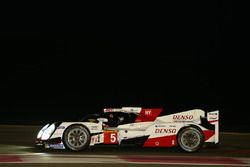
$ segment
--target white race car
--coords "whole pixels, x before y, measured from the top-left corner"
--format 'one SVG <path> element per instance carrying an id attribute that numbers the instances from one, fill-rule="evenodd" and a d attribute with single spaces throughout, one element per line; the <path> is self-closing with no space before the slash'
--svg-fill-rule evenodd
<path id="1" fill-rule="evenodd" d="M 118 145 L 133 144 L 140 145 L 144 147 L 170 147 L 177 146 L 182 150 L 186 152 L 194 152 L 202 148 L 204 143 L 212 143 L 217 144 L 219 141 L 219 111 L 206 112 L 200 109 L 195 109 L 161 116 L 162 108 L 152 108 L 130 107 L 124 107 L 120 108 L 105 108 L 101 115 L 95 114 L 86 116 L 85 118 L 78 122 L 57 122 L 45 125 L 39 132 L 36 139 L 35 144 L 37 147 L 58 149 L 68 149 L 74 151 L 80 151 L 96 145 Z"/>

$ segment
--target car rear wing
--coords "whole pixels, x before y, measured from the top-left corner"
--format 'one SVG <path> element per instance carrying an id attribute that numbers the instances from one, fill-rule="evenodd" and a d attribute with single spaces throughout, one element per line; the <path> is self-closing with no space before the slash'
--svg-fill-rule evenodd
<path id="1" fill-rule="evenodd" d="M 214 142 L 216 145 L 219 141 L 219 112 L 217 109 L 216 111 L 212 111 L 207 113 L 207 121 L 211 124 L 215 126 L 215 131 Z"/>

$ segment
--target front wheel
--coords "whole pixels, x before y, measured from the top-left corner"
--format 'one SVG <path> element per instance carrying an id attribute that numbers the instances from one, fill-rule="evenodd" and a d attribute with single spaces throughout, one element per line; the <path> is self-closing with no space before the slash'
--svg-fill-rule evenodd
<path id="1" fill-rule="evenodd" d="M 204 140 L 204 136 L 202 132 L 202 131 L 195 127 L 187 127 L 183 129 L 178 133 L 177 138 L 178 145 L 180 149 L 186 152 L 193 152 L 197 151 L 203 146 Z"/>
<path id="2" fill-rule="evenodd" d="M 90 142 L 90 134 L 88 130 L 84 127 L 80 125 L 73 125 L 69 127 L 65 130 L 63 137 L 63 142 L 66 148 L 72 151 L 80 151 L 88 147 Z"/>

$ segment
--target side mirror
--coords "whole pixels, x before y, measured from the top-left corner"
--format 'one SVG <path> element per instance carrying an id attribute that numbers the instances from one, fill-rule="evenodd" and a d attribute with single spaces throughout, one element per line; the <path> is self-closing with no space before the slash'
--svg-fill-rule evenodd
<path id="1" fill-rule="evenodd" d="M 98 118 L 97 120 L 100 122 L 108 122 L 108 119 L 106 118 Z"/>

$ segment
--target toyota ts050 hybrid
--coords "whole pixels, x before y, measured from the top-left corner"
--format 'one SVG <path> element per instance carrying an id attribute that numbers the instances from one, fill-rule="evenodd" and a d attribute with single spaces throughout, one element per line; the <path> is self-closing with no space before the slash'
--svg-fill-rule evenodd
<path id="1" fill-rule="evenodd" d="M 140 145 L 143 147 L 170 147 L 177 146 L 182 150 L 186 152 L 194 152 L 202 148 L 204 143 L 212 143 L 217 144 L 219 141 L 219 111 L 206 112 L 200 109 L 195 109 L 161 116 L 162 108 L 152 108 L 130 107 L 124 107 L 120 108 L 105 108 L 102 112 L 102 114 L 92 115 L 87 116 L 78 122 L 57 122 L 45 125 L 39 132 L 36 139 L 35 144 L 37 147 L 57 149 L 67 149 L 73 151 L 80 151 L 96 145 L 123 145 L 130 144 Z"/>

